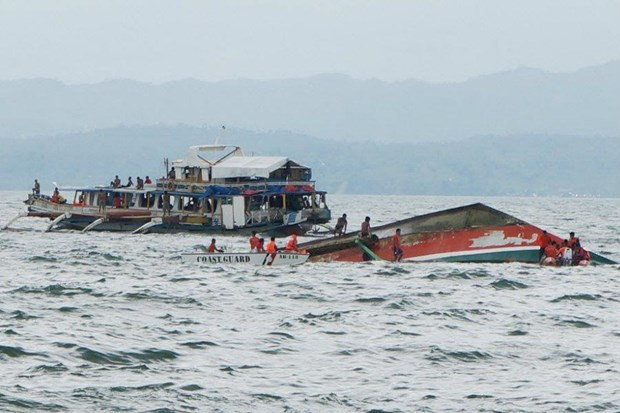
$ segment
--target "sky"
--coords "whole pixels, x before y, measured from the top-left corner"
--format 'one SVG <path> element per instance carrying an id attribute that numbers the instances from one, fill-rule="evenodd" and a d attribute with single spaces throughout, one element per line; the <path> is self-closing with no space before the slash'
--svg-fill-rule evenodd
<path id="1" fill-rule="evenodd" d="M 620 59 L 620 0 L 523 0 L 515 1 L 493 0 L 408 0 L 257 0 L 201 1 L 116 0 L 94 1 L 54 0 L 46 1 L 0 0 L 0 79 L 6 80 L 45 77 L 72 83 L 94 83 L 109 79 L 125 78 L 157 83 L 186 78 L 214 81 L 243 78 L 263 80 L 306 77 L 326 73 L 339 73 L 362 79 L 375 78 L 390 81 L 413 79 L 435 82 L 455 82 L 481 75 L 530 66 L 552 72 L 567 72 Z"/>

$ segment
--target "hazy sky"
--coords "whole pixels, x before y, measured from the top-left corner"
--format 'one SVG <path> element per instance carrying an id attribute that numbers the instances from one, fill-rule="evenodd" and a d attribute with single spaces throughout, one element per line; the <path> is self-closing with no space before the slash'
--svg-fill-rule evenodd
<path id="1" fill-rule="evenodd" d="M 527 66 L 554 71 L 567 71 L 620 59 L 620 1 L 614 0 L 523 0 L 453 1 L 343 0 L 165 1 L 145 0 L 61 1 L 0 0 L 0 79 L 47 77 L 72 83 L 95 82 L 112 78 L 127 78 L 157 82 L 190 77 L 206 80 L 245 78 L 262 79 L 301 77 L 323 73 L 343 73 L 358 78 L 378 78 L 386 80 L 418 79 L 433 81 L 455 81 L 478 75 Z"/>

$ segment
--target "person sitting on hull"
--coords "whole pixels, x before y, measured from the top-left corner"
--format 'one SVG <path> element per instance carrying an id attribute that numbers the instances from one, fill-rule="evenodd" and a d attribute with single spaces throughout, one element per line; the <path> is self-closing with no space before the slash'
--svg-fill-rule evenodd
<path id="1" fill-rule="evenodd" d="M 361 229 L 360 236 L 363 238 L 372 236 L 370 224 L 370 220 L 371 220 L 369 216 L 366 216 L 364 221 L 361 225 Z"/>
<path id="2" fill-rule="evenodd" d="M 40 195 L 40 185 L 37 179 L 34 180 L 34 185 L 32 190 L 34 195 Z"/>
<path id="3" fill-rule="evenodd" d="M 128 188 L 133 186 L 133 182 L 131 177 L 128 177 L 128 181 L 126 185 L 123 187 L 128 187 Z"/>
<path id="4" fill-rule="evenodd" d="M 217 248 L 216 244 L 216 240 L 214 237 L 211 241 L 211 243 L 207 249 L 208 254 L 209 253 L 213 253 L 217 252 L 221 253 L 224 251 L 221 249 Z"/>
<path id="5" fill-rule="evenodd" d="M 401 247 L 401 229 L 399 228 L 397 229 L 396 229 L 395 233 L 392 239 L 392 246 L 394 257 L 394 261 L 399 262 L 402 260 L 403 255 L 403 251 Z"/>
<path id="6" fill-rule="evenodd" d="M 296 234 L 292 234 L 286 245 L 285 250 L 287 251 L 294 252 L 298 252 L 298 247 L 297 236 Z"/>
<path id="7" fill-rule="evenodd" d="M 345 212 L 342 216 L 338 218 L 335 228 L 334 232 L 334 236 L 338 237 L 339 236 L 343 236 L 346 232 L 348 222 L 347 221 L 347 215 Z"/>
<path id="8" fill-rule="evenodd" d="M 144 184 L 152 184 L 152 181 L 148 175 L 145 177 Z"/>
<path id="9" fill-rule="evenodd" d="M 117 174 L 113 182 L 113 187 L 115 188 L 119 188 L 121 185 L 121 181 Z"/>

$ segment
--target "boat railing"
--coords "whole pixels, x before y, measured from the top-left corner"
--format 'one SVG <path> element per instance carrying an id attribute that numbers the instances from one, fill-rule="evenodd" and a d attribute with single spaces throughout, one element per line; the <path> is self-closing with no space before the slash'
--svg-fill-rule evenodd
<path id="1" fill-rule="evenodd" d="M 252 187 L 281 186 L 291 185 L 294 186 L 315 186 L 315 181 L 253 181 L 249 180 L 242 182 L 227 183 L 225 182 L 210 182 L 202 181 L 198 182 L 194 180 L 160 178 L 156 180 L 156 188 L 172 189 L 178 185 L 189 185 L 196 188 L 212 186 L 241 187 L 254 186 Z"/>
<path id="2" fill-rule="evenodd" d="M 246 225 L 255 225 L 268 223 L 273 222 L 281 222 L 283 219 L 283 214 L 281 210 L 277 209 L 271 209 L 267 210 L 262 210 L 246 211 Z"/>

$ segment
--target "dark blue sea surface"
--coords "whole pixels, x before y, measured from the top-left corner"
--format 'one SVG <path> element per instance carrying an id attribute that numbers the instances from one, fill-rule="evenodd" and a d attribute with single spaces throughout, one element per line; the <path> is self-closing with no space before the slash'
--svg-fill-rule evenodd
<path id="1" fill-rule="evenodd" d="M 280 268 L 226 267 L 213 269 L 181 263 L 180 253 L 194 251 L 212 237 L 205 235 L 134 235 L 117 233 L 43 232 L 48 222 L 42 219 L 22 219 L 0 235 L 0 411 L 205 411 L 238 412 L 263 411 L 312 412 L 510 411 L 620 411 L 620 267 L 616 265 L 569 268 L 545 268 L 527 264 L 370 263 L 326 263 Z M 347 211 L 352 231 L 367 214 L 375 225 L 410 216 L 480 201 L 563 236 L 573 229 L 586 247 L 620 261 L 620 199 L 331 196 L 329 202 L 335 217 Z M 0 226 L 24 209 L 24 193 L 2 192 L 0 199 Z M 230 250 L 246 250 L 245 239 L 218 237 L 218 243 Z"/>

